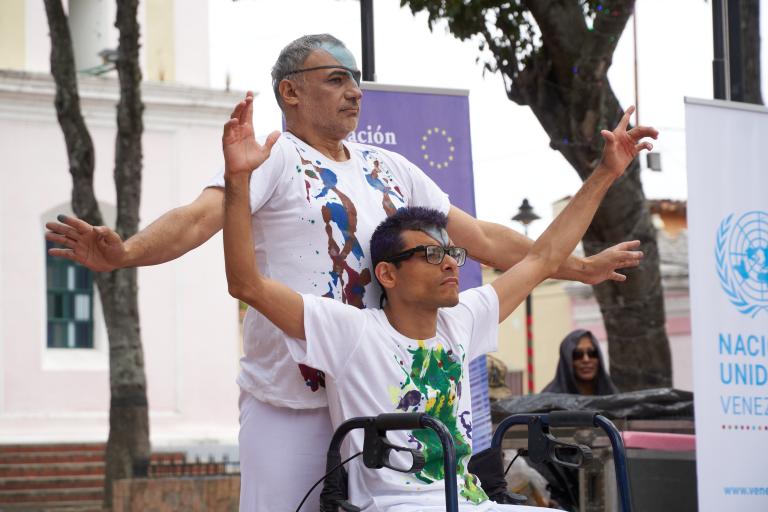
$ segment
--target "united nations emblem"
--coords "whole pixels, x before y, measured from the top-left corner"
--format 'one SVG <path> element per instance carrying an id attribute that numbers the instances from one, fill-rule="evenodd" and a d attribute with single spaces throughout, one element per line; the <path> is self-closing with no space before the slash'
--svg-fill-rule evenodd
<path id="1" fill-rule="evenodd" d="M 730 301 L 742 314 L 749 315 L 754 318 L 760 311 L 768 311 L 768 213 L 761 211 L 749 211 L 733 222 L 734 214 L 727 216 L 721 223 L 717 232 L 715 252 L 717 272 L 721 286 Z"/>

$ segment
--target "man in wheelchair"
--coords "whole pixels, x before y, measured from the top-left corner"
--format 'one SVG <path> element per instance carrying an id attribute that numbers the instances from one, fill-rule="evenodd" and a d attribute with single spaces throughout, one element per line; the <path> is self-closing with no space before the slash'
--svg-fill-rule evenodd
<path id="1" fill-rule="evenodd" d="M 278 281 L 265 277 L 256 264 L 250 222 L 249 177 L 268 156 L 275 137 L 260 145 L 253 140 L 246 125 L 251 120 L 234 117 L 225 125 L 223 139 L 226 177 L 224 235 L 226 271 L 230 294 L 254 307 L 288 335 L 289 349 L 294 360 L 325 372 L 331 418 L 335 429 L 347 418 L 390 412 L 425 412 L 443 422 L 454 438 L 457 463 L 456 477 L 463 511 L 516 510 L 517 506 L 491 503 L 476 477 L 466 470 L 471 453 L 472 419 L 470 403 L 468 365 L 472 359 L 497 349 L 498 326 L 524 299 L 536 285 L 554 273 L 579 242 L 607 190 L 641 149 L 651 149 L 651 144 L 640 139 L 657 136 L 655 129 L 644 127 L 627 128 L 633 108 L 629 108 L 615 130 L 601 132 L 606 144 L 601 162 L 568 205 L 539 238 L 525 258 L 488 285 L 459 293 L 459 267 L 465 263 L 467 250 L 453 245 L 446 232 L 447 218 L 440 212 L 423 208 L 403 208 L 379 225 L 371 239 L 372 270 L 386 297 L 383 309 L 362 309 L 312 295 L 298 293 Z M 389 434 L 392 444 L 420 449 L 425 457 L 423 469 L 411 475 L 389 469 L 369 470 L 357 459 L 349 463 L 349 500 L 367 511 L 395 512 L 445 510 L 443 456 L 439 440 L 430 430 L 394 431 Z M 350 455 L 362 451 L 362 433 L 353 432 L 345 451 Z M 390 462 L 405 469 L 412 464 L 405 456 L 393 452 Z"/>

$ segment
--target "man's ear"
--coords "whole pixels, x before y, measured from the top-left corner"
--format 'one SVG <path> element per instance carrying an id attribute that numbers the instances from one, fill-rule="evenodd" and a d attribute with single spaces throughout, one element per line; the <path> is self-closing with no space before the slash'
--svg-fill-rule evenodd
<path id="1" fill-rule="evenodd" d="M 278 91 L 281 97 L 282 103 L 285 105 L 296 105 L 298 102 L 297 85 L 294 81 L 287 79 L 282 79 L 278 86 Z"/>
<path id="2" fill-rule="evenodd" d="M 374 270 L 375 275 L 382 287 L 386 290 L 394 288 L 396 281 L 397 268 L 393 263 L 383 262 L 379 262 L 376 266 Z"/>

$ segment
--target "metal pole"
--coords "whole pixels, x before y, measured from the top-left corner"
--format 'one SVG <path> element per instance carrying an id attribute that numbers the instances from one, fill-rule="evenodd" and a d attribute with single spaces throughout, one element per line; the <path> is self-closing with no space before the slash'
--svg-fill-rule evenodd
<path id="1" fill-rule="evenodd" d="M 373 0 L 360 0 L 361 28 L 362 56 L 362 79 L 366 81 L 375 81 L 374 33 L 373 8 Z"/>
<path id="2" fill-rule="evenodd" d="M 533 333 L 532 329 L 533 325 L 532 306 L 532 290 L 526 297 L 525 306 L 526 304 L 526 343 L 527 365 L 527 389 L 529 394 L 533 394 L 535 392 L 534 381 L 534 358 L 533 337 Z M 525 236 L 528 237 L 528 227 L 526 223 L 524 230 L 525 230 Z"/>
<path id="3" fill-rule="evenodd" d="M 534 394 L 534 388 L 533 345 L 532 322 L 532 298 L 530 293 L 526 298 L 526 337 L 527 357 L 528 385 L 528 394 Z"/>
<path id="4" fill-rule="evenodd" d="M 635 4 L 633 11 L 633 42 L 634 64 L 635 113 L 635 123 L 638 127 L 640 124 L 639 92 L 638 79 L 638 60 L 637 27 L 637 5 Z"/>
<path id="5" fill-rule="evenodd" d="M 726 24 L 727 30 L 726 35 L 727 39 L 729 83 L 729 100 L 734 101 L 743 102 L 745 81 L 744 74 L 744 60 L 742 54 L 741 9 L 741 0 L 727 0 L 726 5 Z"/>
<path id="6" fill-rule="evenodd" d="M 714 47 L 713 70 L 713 86 L 715 99 L 721 99 L 730 100 L 731 95 L 730 88 L 730 78 L 728 40 L 728 4 L 727 0 L 713 0 L 712 4 L 713 20 L 713 39 Z"/>

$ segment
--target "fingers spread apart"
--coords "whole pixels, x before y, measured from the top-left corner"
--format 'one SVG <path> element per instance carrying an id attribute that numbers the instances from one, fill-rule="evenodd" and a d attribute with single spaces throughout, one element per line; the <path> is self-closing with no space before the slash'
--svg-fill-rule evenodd
<path id="1" fill-rule="evenodd" d="M 51 232 L 47 232 L 45 236 L 46 240 L 69 248 L 73 248 L 77 245 L 77 241 L 65 236 Z"/>
<path id="2" fill-rule="evenodd" d="M 621 282 L 626 281 L 627 277 L 625 275 L 615 272 L 613 272 L 610 278 L 613 281 Z"/>
<path id="3" fill-rule="evenodd" d="M 632 105 L 625 111 L 616 129 L 625 130 L 627 129 L 631 115 L 635 112 L 635 107 L 636 106 Z"/>
<path id="4" fill-rule="evenodd" d="M 62 223 L 74 229 L 79 233 L 84 234 L 88 232 L 92 229 L 92 225 L 82 220 L 75 217 L 68 216 L 61 214 L 57 216 L 57 220 Z"/>
<path id="5" fill-rule="evenodd" d="M 67 259 L 73 261 L 80 263 L 83 263 L 82 259 L 78 257 L 73 249 L 52 248 L 48 250 L 48 254 L 54 257 Z"/>
<path id="6" fill-rule="evenodd" d="M 612 247 L 617 250 L 624 251 L 630 251 L 639 248 L 641 244 L 640 240 L 633 240 L 629 241 L 622 242 Z"/>
<path id="7" fill-rule="evenodd" d="M 49 232 L 73 239 L 78 239 L 80 235 L 77 230 L 66 225 L 59 223 L 49 222 L 44 225 Z"/>
<path id="8" fill-rule="evenodd" d="M 653 145 L 649 142 L 642 142 L 635 145 L 635 149 L 638 153 L 639 152 L 644 149 L 648 151 L 650 151 L 653 149 Z"/>
<path id="9" fill-rule="evenodd" d="M 641 261 L 641 256 L 633 256 L 631 257 L 623 258 L 617 263 L 616 268 L 627 268 L 636 267 L 640 265 Z"/>
<path id="10" fill-rule="evenodd" d="M 659 133 L 656 129 L 652 127 L 642 126 L 637 126 L 626 132 L 636 141 L 646 137 L 657 139 Z"/>

